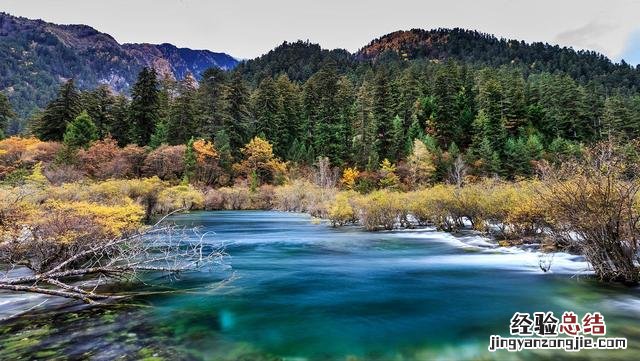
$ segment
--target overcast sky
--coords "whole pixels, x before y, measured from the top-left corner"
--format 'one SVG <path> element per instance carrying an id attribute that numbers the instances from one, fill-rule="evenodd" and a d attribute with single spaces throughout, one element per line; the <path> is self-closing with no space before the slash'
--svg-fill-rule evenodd
<path id="1" fill-rule="evenodd" d="M 540 41 L 599 51 L 617 61 L 622 58 L 633 64 L 640 64 L 640 0 L 539 0 L 535 1 L 505 0 L 292 0 L 99 0 L 0 0 L 0 10 L 16 15 L 59 23 L 83 23 L 110 34 L 120 42 L 172 43 L 178 46 L 225 52 L 239 58 L 251 58 L 264 53 L 286 40 L 291 41 L 299 39 L 320 43 L 324 48 L 343 48 L 354 52 L 374 38 L 399 29 L 450 27 L 461 27 L 491 33 L 497 36 L 532 41 Z"/>

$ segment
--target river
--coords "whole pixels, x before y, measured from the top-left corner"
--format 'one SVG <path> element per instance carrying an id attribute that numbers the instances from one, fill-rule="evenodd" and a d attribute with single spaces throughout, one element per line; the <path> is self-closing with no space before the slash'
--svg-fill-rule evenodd
<path id="1" fill-rule="evenodd" d="M 586 263 L 580 257 L 559 253 L 554 256 L 550 272 L 540 270 L 538 253 L 514 248 L 497 248 L 485 239 L 474 235 L 458 236 L 426 229 L 369 233 L 357 227 L 332 228 L 327 223 L 314 223 L 308 215 L 262 211 L 225 211 L 221 212 L 195 212 L 173 216 L 172 221 L 207 234 L 206 239 L 218 246 L 223 245 L 226 253 L 224 264 L 213 269 L 181 275 L 177 280 L 149 280 L 168 282 L 175 292 L 145 296 L 136 300 L 142 307 L 120 307 L 98 311 L 68 307 L 55 314 L 27 316 L 3 325 L 0 331 L 0 358 L 59 357 L 105 359 L 116 358 L 243 360 L 408 360 L 580 358 L 635 359 L 640 358 L 640 290 L 617 285 L 604 286 L 590 278 Z M 487 350 L 490 334 L 508 336 L 510 319 L 514 312 L 554 311 L 557 318 L 565 311 L 602 313 L 607 323 L 607 337 L 628 337 L 629 349 L 624 351 L 536 352 L 509 353 L 505 351 L 491 353 Z M 0 301 L 10 299 L 0 294 Z"/>

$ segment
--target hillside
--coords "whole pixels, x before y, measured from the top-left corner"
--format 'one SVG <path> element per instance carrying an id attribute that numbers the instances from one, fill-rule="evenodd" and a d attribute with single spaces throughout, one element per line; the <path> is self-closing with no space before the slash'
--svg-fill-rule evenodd
<path id="1" fill-rule="evenodd" d="M 358 63 L 353 55 L 347 51 L 342 49 L 334 49 L 332 50 L 322 49 L 320 45 L 301 41 L 296 42 L 285 42 L 264 55 L 240 64 L 238 69 L 254 84 L 259 78 L 266 76 L 274 76 L 281 73 L 286 73 L 291 80 L 298 81 L 304 81 L 320 69 L 324 63 L 330 61 L 336 64 L 338 68 L 342 73 L 353 68 Z"/>
<path id="2" fill-rule="evenodd" d="M 176 47 L 170 44 L 120 44 L 111 36 L 86 25 L 58 25 L 38 20 L 32 20 L 0 12 L 0 88 L 9 98 L 20 117 L 25 117 L 35 110 L 41 108 L 54 97 L 61 81 L 72 77 L 81 89 L 90 89 L 99 84 L 108 84 L 114 91 L 128 91 L 142 67 L 149 66 L 153 67 L 162 75 L 169 75 L 181 80 L 189 71 L 197 77 L 208 67 L 231 69 L 239 62 L 227 54 L 201 50 L 194 50 Z"/>
<path id="3" fill-rule="evenodd" d="M 376 61 L 382 59 L 410 60 L 425 59 L 441 61 L 451 59 L 470 64 L 496 67 L 504 65 L 522 66 L 529 72 L 562 72 L 583 83 L 593 80 L 602 83 L 609 88 L 625 88 L 633 90 L 640 89 L 640 68 L 634 68 L 625 63 L 615 64 L 604 55 L 591 51 L 577 51 L 571 48 L 539 42 L 529 44 L 523 41 L 500 38 L 480 32 L 456 28 L 428 30 L 415 29 L 390 33 L 372 41 L 357 52 L 354 56 L 361 61 Z"/>

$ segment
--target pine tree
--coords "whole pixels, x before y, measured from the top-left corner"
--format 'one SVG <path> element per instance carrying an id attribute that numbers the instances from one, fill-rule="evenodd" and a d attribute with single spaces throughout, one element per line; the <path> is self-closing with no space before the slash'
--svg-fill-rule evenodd
<path id="1" fill-rule="evenodd" d="M 91 118 L 85 110 L 81 114 L 76 117 L 73 121 L 69 123 L 64 134 L 63 141 L 66 146 L 73 149 L 82 147 L 86 148 L 94 141 L 98 139 L 98 130 Z"/>
<path id="2" fill-rule="evenodd" d="M 296 163 L 301 163 L 306 161 L 306 148 L 303 142 L 299 141 L 297 137 L 292 143 L 287 153 L 286 159 L 287 159 Z"/>
<path id="3" fill-rule="evenodd" d="M 198 129 L 196 109 L 196 79 L 188 75 L 178 84 L 178 95 L 171 105 L 168 125 L 166 125 L 168 134 L 170 134 L 169 143 L 174 144 L 183 144 L 196 135 Z"/>
<path id="4" fill-rule="evenodd" d="M 216 134 L 214 138 L 214 143 L 218 152 L 220 160 L 220 165 L 225 171 L 230 172 L 233 161 L 233 157 L 229 137 L 225 130 L 226 129 L 220 129 Z"/>
<path id="5" fill-rule="evenodd" d="M 137 81 L 134 85 L 132 91 L 132 100 L 129 109 L 129 120 L 131 124 L 131 140 L 141 146 L 147 145 L 160 117 L 160 110 L 159 91 L 156 71 L 145 67 L 139 74 Z"/>
<path id="6" fill-rule="evenodd" d="M 222 129 L 225 123 L 225 119 L 228 115 L 227 113 L 225 96 L 227 92 L 227 84 L 226 75 L 221 69 L 215 68 L 210 68 L 203 73 L 201 83 L 198 92 L 198 113 L 201 118 L 200 122 L 201 126 L 200 132 L 202 137 L 212 139 L 219 130 Z"/>
<path id="7" fill-rule="evenodd" d="M 304 133 L 310 141 L 306 149 L 314 149 L 314 157 L 328 157 L 333 164 L 340 164 L 345 160 L 347 148 L 344 143 L 345 133 L 341 106 L 345 103 L 339 98 L 340 90 L 340 80 L 334 63 L 327 63 L 306 82 L 303 94 L 304 113 L 306 120 L 305 128 L 307 128 Z"/>
<path id="8" fill-rule="evenodd" d="M 505 150 L 505 166 L 508 176 L 512 177 L 519 176 L 524 176 L 530 174 L 530 163 L 531 159 L 524 141 L 521 137 L 516 139 L 517 138 L 510 137 L 507 141 L 504 148 Z"/>
<path id="9" fill-rule="evenodd" d="M 278 140 L 274 145 L 274 152 L 278 157 L 283 157 L 287 152 L 294 139 L 301 137 L 303 131 L 301 121 L 302 114 L 301 103 L 301 95 L 300 90 L 296 84 L 292 83 L 286 75 L 282 74 L 275 81 L 275 85 L 279 99 L 277 103 L 279 107 L 277 111 L 276 119 L 278 119 L 280 128 L 277 131 Z"/>
<path id="10" fill-rule="evenodd" d="M 159 147 L 163 144 L 168 144 L 169 133 L 165 121 L 162 120 L 156 123 L 156 127 L 152 135 L 148 144 L 150 148 L 155 149 Z"/>
<path id="11" fill-rule="evenodd" d="M 353 141 L 353 161 L 359 168 L 372 170 L 378 165 L 377 141 L 378 141 L 376 132 L 377 128 L 373 112 L 373 99 L 371 87 L 366 81 L 360 88 L 356 102 L 356 112 L 353 127 L 354 136 Z"/>
<path id="12" fill-rule="evenodd" d="M 402 158 L 406 155 L 405 144 L 406 146 L 406 140 L 404 132 L 403 120 L 396 114 L 392 122 L 392 127 L 391 131 L 390 136 L 392 140 L 392 146 L 390 154 L 393 156 L 392 160 L 396 161 Z"/>
<path id="13" fill-rule="evenodd" d="M 121 94 L 114 99 L 114 103 L 111 109 L 112 124 L 111 125 L 109 131 L 111 135 L 118 143 L 118 145 L 122 147 L 130 143 L 131 139 L 130 137 L 132 133 L 131 124 L 129 121 L 129 103 L 126 97 Z"/>
<path id="14" fill-rule="evenodd" d="M 107 85 L 101 85 L 92 91 L 86 92 L 82 94 L 82 106 L 87 112 L 95 124 L 98 131 L 99 138 L 103 138 L 110 134 L 114 121 L 113 107 L 115 103 L 115 99 Z"/>
<path id="15" fill-rule="evenodd" d="M 233 74 L 227 91 L 225 97 L 225 112 L 227 115 L 223 121 L 223 127 L 229 138 L 229 143 L 233 157 L 236 158 L 240 155 L 240 150 L 244 144 L 249 140 L 249 126 L 251 114 L 249 108 L 249 93 L 240 72 L 236 70 Z"/>
<path id="16" fill-rule="evenodd" d="M 395 157 L 393 145 L 394 141 L 392 132 L 394 115 L 393 112 L 393 101 L 387 72 L 386 68 L 378 71 L 375 77 L 373 85 L 373 112 L 377 128 L 378 141 L 377 142 L 378 147 L 377 152 L 381 157 L 394 159 Z"/>
<path id="17" fill-rule="evenodd" d="M 435 106 L 432 117 L 427 118 L 429 122 L 428 127 L 429 133 L 433 135 L 440 145 L 445 145 L 452 141 L 460 141 L 464 129 L 460 122 L 460 111 L 457 100 L 461 91 L 461 81 L 458 67 L 454 62 L 449 61 L 443 66 L 438 67 L 433 80 L 433 96 L 432 100 Z"/>
<path id="18" fill-rule="evenodd" d="M 35 135 L 42 140 L 49 141 L 58 141 L 62 140 L 68 124 L 76 118 L 80 112 L 81 108 L 80 96 L 75 87 L 73 79 L 70 79 L 61 86 L 57 98 L 48 104 L 43 113 L 36 121 L 33 131 Z"/>
<path id="19" fill-rule="evenodd" d="M 274 80 L 270 77 L 266 77 L 260 83 L 253 94 L 252 101 L 253 114 L 255 115 L 256 120 L 255 133 L 263 135 L 273 146 L 276 151 L 276 155 L 281 150 L 280 147 L 282 139 L 280 139 L 283 129 L 282 119 L 280 117 L 281 101 Z"/>
<path id="20" fill-rule="evenodd" d="M 638 134 L 639 126 L 635 121 L 634 123 L 632 116 L 624 99 L 620 96 L 615 95 L 607 98 L 604 104 L 602 135 L 605 139 L 611 137 L 621 139 L 631 139 Z"/>
<path id="21" fill-rule="evenodd" d="M 5 131 L 8 125 L 10 119 L 12 119 L 16 115 L 9 101 L 4 95 L 5 94 L 0 93 L 0 140 L 4 138 L 6 133 Z"/>

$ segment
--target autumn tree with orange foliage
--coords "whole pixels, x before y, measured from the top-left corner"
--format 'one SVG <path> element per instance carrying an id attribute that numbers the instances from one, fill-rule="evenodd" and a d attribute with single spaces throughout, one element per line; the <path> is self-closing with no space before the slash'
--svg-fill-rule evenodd
<path id="1" fill-rule="evenodd" d="M 34 137 L 25 138 L 21 137 L 11 137 L 0 141 L 0 179 L 8 174 L 21 167 L 29 168 L 39 162 L 47 163 L 52 161 L 62 145 L 55 142 L 44 142 Z"/>
<path id="2" fill-rule="evenodd" d="M 136 176 L 139 170 L 141 161 L 144 156 L 144 149 L 135 145 L 130 145 L 124 148 L 118 147 L 117 142 L 109 137 L 106 139 L 94 142 L 87 150 L 83 149 L 79 150 L 77 157 L 83 172 L 88 176 L 94 179 L 103 180 L 111 178 L 127 178 Z"/>
<path id="3" fill-rule="evenodd" d="M 142 168 L 143 175 L 151 177 L 152 176 L 157 176 L 164 180 L 179 180 L 182 176 L 185 170 L 184 157 L 186 148 L 185 145 L 167 146 L 169 145 L 161 145 L 161 146 L 149 153 L 145 159 Z"/>

